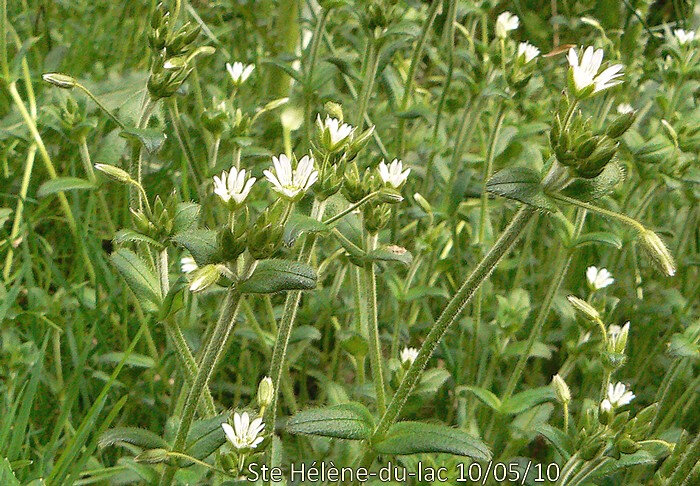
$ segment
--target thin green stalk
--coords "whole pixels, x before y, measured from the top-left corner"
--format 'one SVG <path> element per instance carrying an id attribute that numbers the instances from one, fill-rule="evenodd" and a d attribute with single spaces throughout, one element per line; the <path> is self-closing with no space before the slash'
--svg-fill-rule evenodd
<path id="1" fill-rule="evenodd" d="M 164 325 L 167 334 L 174 346 L 188 387 L 192 387 L 194 381 L 198 372 L 196 361 L 190 350 L 180 327 L 174 319 L 170 319 L 169 322 L 165 322 Z M 204 416 L 209 417 L 216 415 L 216 410 L 213 398 L 208 387 L 205 387 L 203 393 L 203 403 L 200 405 L 202 409 L 201 412 Z"/>
<path id="2" fill-rule="evenodd" d="M 447 188 L 444 193 L 444 197 L 448 200 L 452 196 L 457 179 L 462 167 L 462 163 L 460 159 L 465 146 L 470 140 L 476 128 L 479 117 L 482 100 L 481 96 L 477 95 L 471 99 L 469 106 L 465 110 L 458 131 L 453 151 L 450 165 L 451 169 L 450 177 Z"/>
<path id="3" fill-rule="evenodd" d="M 310 47 L 306 73 L 304 90 L 305 96 L 305 115 L 304 122 L 306 137 L 309 142 L 312 138 L 312 119 L 311 100 L 313 92 L 311 88 L 311 84 L 313 80 L 313 75 L 318 54 L 320 44 L 330 11 L 330 9 L 322 8 L 320 15 L 317 19 L 316 25 Z"/>
<path id="4" fill-rule="evenodd" d="M 493 169 L 494 155 L 495 149 L 505 116 L 506 112 L 506 107 L 504 102 L 499 108 L 491 138 L 488 146 L 483 176 L 478 235 L 478 243 L 483 251 L 485 240 L 485 235 L 488 212 L 489 195 L 487 189 L 487 183 L 490 178 Z M 474 326 L 471 344 L 468 355 L 472 357 L 471 374 L 475 375 L 478 359 L 477 361 L 478 336 L 481 319 L 483 295 L 483 287 L 479 287 L 476 298 L 474 316 Z"/>
<path id="5" fill-rule="evenodd" d="M 17 205 L 15 209 L 14 219 L 8 241 L 10 242 L 7 252 L 3 272 L 3 276 L 6 282 L 9 278 L 10 273 L 12 266 L 14 252 L 14 248 L 12 244 L 19 234 L 20 230 L 20 225 L 22 220 L 25 200 L 26 200 L 37 149 L 37 144 L 30 144 L 25 160 L 23 176 L 18 197 Z"/>
<path id="6" fill-rule="evenodd" d="M 97 182 L 90 156 L 86 138 L 82 136 L 79 142 L 79 149 L 85 172 L 89 181 L 95 183 Z M 96 191 L 98 204 L 106 220 L 106 221 L 110 235 L 116 234 L 116 229 L 103 191 Z"/>
<path id="7" fill-rule="evenodd" d="M 352 212 L 379 194 L 378 190 L 367 195 L 357 202 L 353 204 L 344 210 L 343 210 L 331 217 L 323 221 L 324 224 L 328 225 L 332 224 L 348 214 Z"/>
<path id="8" fill-rule="evenodd" d="M 142 165 L 143 149 L 141 145 L 135 142 L 132 142 L 131 158 L 129 168 L 129 175 L 141 185 L 142 180 Z M 156 103 L 147 92 L 144 97 L 136 128 L 141 129 L 147 125 Z M 141 209 L 143 202 L 141 199 L 141 195 L 135 186 L 130 184 L 129 192 L 130 209 Z"/>
<path id="9" fill-rule="evenodd" d="M 560 247 L 557 253 L 554 275 L 551 280 L 538 314 L 532 327 L 525 346 L 510 376 L 504 391 L 502 399 L 504 401 L 511 397 L 520 379 L 532 349 L 537 338 L 540 334 L 548 316 L 555 297 L 565 277 L 572 260 L 573 254 L 572 250 L 564 250 Z M 574 238 L 579 235 L 582 230 L 585 220 L 585 211 L 580 211 L 578 215 L 578 219 L 576 227 L 574 231 Z"/>
<path id="10" fill-rule="evenodd" d="M 403 96 L 400 105 L 400 112 L 406 111 L 413 88 L 417 66 L 421 59 L 427 38 L 442 2 L 441 0 L 433 0 L 429 8 L 427 19 L 423 24 L 422 31 L 414 49 L 411 61 L 404 86 Z M 399 119 L 398 142 L 398 156 L 403 157 L 405 150 L 405 118 Z"/>
<path id="11" fill-rule="evenodd" d="M 436 145 L 439 129 L 444 107 L 452 80 L 454 71 L 454 59 L 455 41 L 454 36 L 456 17 L 456 0 L 449 0 L 449 4 L 447 18 L 445 22 L 445 26 L 443 44 L 448 53 L 448 65 L 445 80 L 437 108 L 435 122 L 433 127 L 432 140 L 433 147 Z M 427 191 L 430 186 L 432 170 L 437 151 L 433 150 L 427 163 L 425 176 L 422 189 L 423 192 Z"/>
<path id="12" fill-rule="evenodd" d="M 379 334 L 377 308 L 376 279 L 374 264 L 370 263 L 361 269 L 360 289 L 364 305 L 366 310 L 363 314 L 366 320 L 365 326 L 368 332 L 370 365 L 375 388 L 378 412 L 382 415 L 386 410 L 385 388 L 382 361 L 381 344 Z M 377 234 L 368 234 L 366 240 L 366 245 L 367 251 L 372 251 L 376 249 L 377 241 Z"/>
<path id="13" fill-rule="evenodd" d="M 406 373 L 373 435 L 374 439 L 382 437 L 397 419 L 409 395 L 417 383 L 426 365 L 442 338 L 449 328 L 458 318 L 464 308 L 474 295 L 477 289 L 492 272 L 500 261 L 509 251 L 531 219 L 536 210 L 530 206 L 523 206 L 518 211 L 509 224 L 491 248 L 452 298 L 428 334 L 415 360 Z M 371 462 L 375 454 L 368 452 L 363 463 Z"/>
<path id="14" fill-rule="evenodd" d="M 225 343 L 235 324 L 235 320 L 238 310 L 241 296 L 235 289 L 229 289 L 222 312 L 204 351 L 199 368 L 187 396 L 173 445 L 173 452 L 183 452 L 187 436 L 193 421 L 198 402 L 218 362 Z M 177 466 L 168 466 L 163 473 L 159 483 L 162 486 L 170 485 L 177 470 Z"/>
<path id="15" fill-rule="evenodd" d="M 359 96 L 360 103 L 356 114 L 355 125 L 359 133 L 363 130 L 365 121 L 365 114 L 367 110 L 368 103 L 371 96 L 379 60 L 379 50 L 376 41 L 372 38 L 368 38 L 366 51 L 363 63 L 365 64 L 365 70 L 362 87 Z"/>
<path id="16" fill-rule="evenodd" d="M 126 126 L 105 106 L 102 104 L 96 96 L 94 96 L 92 92 L 80 83 L 76 82 L 74 86 L 82 91 L 106 114 L 123 130 Z"/>
<path id="17" fill-rule="evenodd" d="M 58 178 L 56 170 L 45 146 L 42 138 L 38 131 L 35 121 L 28 111 L 22 99 L 17 90 L 16 83 L 13 82 L 8 85 L 8 90 L 24 121 L 33 137 L 42 160 L 51 180 Z M 76 221 L 64 192 L 59 192 L 57 196 L 70 230 L 80 249 L 84 264 L 91 281 L 95 281 L 96 277 L 95 272 L 84 245 L 82 237 L 78 233 Z"/>
<path id="18" fill-rule="evenodd" d="M 292 291 L 287 293 L 282 317 L 279 324 L 277 336 L 273 350 L 269 375 L 273 382 L 274 388 L 272 401 L 265 414 L 264 420 L 273 430 L 277 411 L 278 396 L 286 358 L 288 342 L 292 331 L 302 291 Z M 317 237 L 313 234 L 308 234 L 303 243 L 297 260 L 306 264 L 310 262 Z M 311 213 L 311 217 L 317 220 L 321 220 L 325 207 L 325 202 L 314 201 Z"/>

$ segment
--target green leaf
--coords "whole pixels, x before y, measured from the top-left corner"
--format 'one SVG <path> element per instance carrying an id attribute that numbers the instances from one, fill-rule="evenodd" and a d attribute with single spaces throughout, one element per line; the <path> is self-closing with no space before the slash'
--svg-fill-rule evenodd
<path id="1" fill-rule="evenodd" d="M 403 455 L 421 453 L 445 453 L 468 457 L 478 460 L 486 461 L 491 458 L 491 454 L 487 446 L 480 440 L 461 430 L 438 424 L 415 422 L 398 422 L 390 427 L 383 439 L 372 444 L 375 451 L 385 454 Z"/>
<path id="2" fill-rule="evenodd" d="M 13 59 L 9 69 L 10 73 L 10 79 L 6 80 L 8 84 L 19 79 L 21 75 L 22 60 L 23 60 L 31 48 L 35 43 L 39 41 L 40 37 L 28 37 L 22 44 L 16 53 Z M 3 28 L 3 32 L 5 31 Z"/>
<path id="3" fill-rule="evenodd" d="M 181 232 L 175 235 L 172 239 L 173 242 L 186 248 L 191 254 L 197 264 L 201 267 L 210 263 L 214 263 L 218 254 L 218 246 L 216 232 L 212 230 L 200 229 L 195 229 Z"/>
<path id="4" fill-rule="evenodd" d="M 546 438 L 557 450 L 567 461 L 571 455 L 573 446 L 569 438 L 563 431 L 548 424 L 540 424 L 534 429 L 540 434 Z"/>
<path id="5" fill-rule="evenodd" d="M 275 66 L 279 68 L 287 74 L 298 82 L 303 83 L 302 75 L 296 70 L 288 63 L 275 59 L 271 58 L 267 58 L 260 61 L 265 64 L 270 64 Z"/>
<path id="6" fill-rule="evenodd" d="M 7 458 L 3 458 L 0 461 L 0 484 L 7 486 L 20 486 L 21 484 L 17 479 L 14 474 L 9 462 Z"/>
<path id="7" fill-rule="evenodd" d="M 221 447 L 226 441 L 226 437 L 221 425 L 228 420 L 228 414 L 224 413 L 214 417 L 195 421 L 192 426 L 188 434 L 187 443 L 186 454 L 196 459 L 203 460 Z"/>
<path id="8" fill-rule="evenodd" d="M 164 247 L 161 243 L 147 236 L 137 232 L 131 229 L 125 228 L 117 232 L 113 238 L 113 242 L 118 245 L 133 242 L 139 242 L 148 244 L 161 251 Z"/>
<path id="9" fill-rule="evenodd" d="M 125 360 L 125 364 L 130 366 L 142 368 L 152 368 L 156 365 L 154 359 L 148 356 L 135 353 L 133 353 Z M 102 363 L 108 363 L 117 364 L 124 359 L 124 353 L 120 352 L 111 352 L 103 354 L 99 357 L 98 361 Z"/>
<path id="10" fill-rule="evenodd" d="M 37 197 L 42 198 L 54 194 L 71 190 L 94 190 L 97 186 L 93 183 L 84 179 L 73 177 L 60 177 L 45 182 L 37 189 Z"/>
<path id="11" fill-rule="evenodd" d="M 270 259 L 260 261 L 249 279 L 239 284 L 238 290 L 243 293 L 273 293 L 291 290 L 309 290 L 315 288 L 317 278 L 315 270 L 310 266 L 303 263 L 278 259 Z"/>
<path id="12" fill-rule="evenodd" d="M 298 213 L 293 213 L 290 217 L 284 232 L 284 243 L 288 246 L 292 246 L 300 235 L 304 233 L 319 233 L 329 231 L 330 227 L 322 222 L 308 216 Z"/>
<path id="13" fill-rule="evenodd" d="M 512 414 L 518 414 L 535 406 L 544 402 L 555 400 L 555 395 L 552 387 L 547 386 L 537 388 L 524 391 L 514 395 L 505 401 L 501 407 L 500 412 L 507 415 Z"/>
<path id="14" fill-rule="evenodd" d="M 173 220 L 173 233 L 176 234 L 195 229 L 199 220 L 199 216 L 201 211 L 201 207 L 199 204 L 192 202 L 182 202 L 177 204 Z"/>
<path id="15" fill-rule="evenodd" d="M 149 430 L 135 427 L 117 427 L 108 430 L 100 436 L 98 443 L 99 448 L 105 448 L 117 444 L 122 443 L 134 445 L 144 449 L 165 448 L 169 448 L 168 443 L 162 438 Z"/>
<path id="16" fill-rule="evenodd" d="M 133 142 L 141 144 L 143 148 L 145 148 L 147 152 L 152 153 L 156 152 L 161 148 L 165 141 L 166 137 L 160 130 L 149 128 L 144 128 L 140 129 L 131 127 L 127 127 L 120 132 L 120 136 Z"/>
<path id="17" fill-rule="evenodd" d="M 468 386 L 463 388 L 473 393 L 480 401 L 494 410 L 499 411 L 502 405 L 501 401 L 495 394 L 490 391 L 483 388 L 477 387 Z"/>
<path id="18" fill-rule="evenodd" d="M 125 248 L 121 248 L 112 253 L 110 257 L 112 262 L 136 296 L 150 311 L 154 311 L 158 309 L 161 300 L 159 282 L 157 277 L 143 260 L 132 251 Z"/>
<path id="19" fill-rule="evenodd" d="M 407 250 L 405 248 L 394 245 L 390 245 L 384 246 L 366 253 L 366 258 L 368 261 L 381 262 L 398 262 L 408 266 L 412 263 L 413 258 L 412 254 Z"/>
<path id="20" fill-rule="evenodd" d="M 662 135 L 656 135 L 633 152 L 635 157 L 640 161 L 644 163 L 654 164 L 658 164 L 674 158 L 675 147 L 672 141 Z"/>
<path id="21" fill-rule="evenodd" d="M 492 176 L 487 183 L 487 189 L 490 193 L 511 199 L 542 209 L 554 212 L 557 208 L 550 198 L 544 192 L 541 183 L 541 179 L 539 173 L 531 169 L 524 167 L 515 167 L 502 170 Z"/>
<path id="22" fill-rule="evenodd" d="M 321 408 L 316 408 L 300 412 L 289 419 L 286 425 L 286 430 L 292 434 L 300 434 L 356 440 L 368 439 L 372 434 L 374 426 L 374 420 L 368 409 L 361 404 L 356 402 Z"/>
<path id="23" fill-rule="evenodd" d="M 618 249 L 622 249 L 622 242 L 621 238 L 614 234 L 609 232 L 589 232 L 578 237 L 572 246 L 582 246 L 588 244 L 594 244 L 599 243 L 608 245 Z"/>
<path id="24" fill-rule="evenodd" d="M 617 162 L 611 162 L 605 168 L 596 178 L 588 179 L 578 178 L 571 182 L 562 192 L 565 195 L 583 201 L 592 201 L 600 198 L 610 193 L 618 183 L 624 180 L 624 170 Z"/>

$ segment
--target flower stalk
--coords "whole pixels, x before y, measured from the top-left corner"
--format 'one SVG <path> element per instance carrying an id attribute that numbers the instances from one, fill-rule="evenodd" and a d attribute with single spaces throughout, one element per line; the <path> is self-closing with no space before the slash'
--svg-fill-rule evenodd
<path id="1" fill-rule="evenodd" d="M 178 427 L 173 446 L 173 452 L 184 452 L 186 438 L 192 424 L 198 402 L 211 377 L 230 334 L 234 326 L 239 307 L 241 296 L 235 289 L 229 289 L 222 311 L 202 356 L 197 373 L 187 395 L 183 409 L 180 423 Z M 162 486 L 170 485 L 177 469 L 177 466 L 168 466 L 163 473 L 159 483 Z"/>

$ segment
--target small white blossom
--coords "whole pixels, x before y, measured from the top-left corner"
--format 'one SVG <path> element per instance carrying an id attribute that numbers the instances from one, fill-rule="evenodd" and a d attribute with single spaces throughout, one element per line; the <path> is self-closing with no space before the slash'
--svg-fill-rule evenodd
<path id="1" fill-rule="evenodd" d="M 540 50 L 536 47 L 532 45 L 528 42 L 521 42 L 518 47 L 517 53 L 518 57 L 524 56 L 525 63 L 528 63 L 534 59 L 540 54 Z"/>
<path id="2" fill-rule="evenodd" d="M 619 382 L 614 385 L 611 382 L 608 386 L 607 395 L 607 399 L 613 408 L 624 406 L 630 403 L 635 397 L 634 393 L 626 389 L 626 387 L 623 383 Z"/>
<path id="3" fill-rule="evenodd" d="M 405 347 L 401 352 L 400 356 L 402 364 L 412 364 L 418 356 L 418 349 L 410 347 Z"/>
<path id="4" fill-rule="evenodd" d="M 630 325 L 630 322 L 628 321 L 621 327 L 614 325 L 609 326 L 608 331 L 609 340 L 611 352 L 623 353 L 625 349 L 628 337 Z"/>
<path id="5" fill-rule="evenodd" d="M 265 425 L 260 417 L 251 421 L 247 412 L 243 412 L 242 414 L 234 413 L 234 427 L 225 422 L 221 424 L 226 436 L 236 450 L 240 450 L 253 449 L 262 442 L 264 438 L 260 435 L 264 429 Z"/>
<path id="6" fill-rule="evenodd" d="M 630 104 L 626 103 L 622 103 L 617 106 L 617 110 L 618 114 L 626 114 L 634 112 L 634 109 Z"/>
<path id="7" fill-rule="evenodd" d="M 304 156 L 298 163 L 296 168 L 292 170 L 292 161 L 284 154 L 280 154 L 279 158 L 273 156 L 273 170 L 264 170 L 264 174 L 268 181 L 273 184 L 273 189 L 282 195 L 282 196 L 291 200 L 298 198 L 314 184 L 318 179 L 318 171 L 314 169 L 314 159 L 308 156 Z"/>
<path id="8" fill-rule="evenodd" d="M 229 172 L 223 171 L 220 177 L 214 175 L 214 192 L 226 203 L 232 200 L 239 206 L 245 200 L 256 180 L 255 177 L 246 178 L 246 169 L 238 170 L 233 166 Z"/>
<path id="9" fill-rule="evenodd" d="M 519 20 L 517 16 L 507 11 L 505 11 L 497 17 L 495 29 L 497 37 L 502 38 L 506 38 L 509 31 L 517 29 L 519 25 Z"/>
<path id="10" fill-rule="evenodd" d="M 406 180 L 410 172 L 410 168 L 403 171 L 403 162 L 395 158 L 388 166 L 383 160 L 379 165 L 378 170 L 381 178 L 384 184 L 390 185 L 395 188 L 399 188 Z"/>
<path id="11" fill-rule="evenodd" d="M 696 36 L 696 32 L 692 30 L 677 29 L 672 32 L 677 41 L 679 45 L 684 45 L 690 43 L 694 40 Z"/>
<path id="12" fill-rule="evenodd" d="M 584 50 L 581 60 L 574 48 L 570 49 L 567 57 L 570 67 L 574 85 L 576 92 L 579 93 L 592 87 L 591 94 L 600 92 L 623 82 L 617 78 L 623 75 L 622 70 L 624 66 L 621 64 L 616 64 L 611 66 L 599 73 L 602 63 L 604 53 L 602 49 L 594 49 L 591 45 Z"/>
<path id="13" fill-rule="evenodd" d="M 609 400 L 606 398 L 607 399 L 603 399 L 600 405 L 600 409 L 602 413 L 608 413 L 612 412 L 613 408 L 613 407 Z"/>
<path id="14" fill-rule="evenodd" d="M 181 268 L 182 273 L 188 274 L 198 269 L 198 265 L 192 257 L 182 257 L 180 262 Z"/>
<path id="15" fill-rule="evenodd" d="M 316 122 L 320 132 L 323 142 L 329 150 L 334 150 L 351 139 L 354 129 L 351 125 L 342 122 L 336 118 L 326 117 L 323 122 L 318 114 Z"/>
<path id="16" fill-rule="evenodd" d="M 254 70 L 255 66 L 251 64 L 245 65 L 240 62 L 234 62 L 233 65 L 226 63 L 226 68 L 234 84 L 238 86 L 245 82 Z"/>
<path id="17" fill-rule="evenodd" d="M 586 271 L 586 275 L 588 282 L 593 289 L 599 290 L 604 288 L 612 284 L 615 280 L 607 269 L 603 268 L 598 269 L 598 268 L 594 266 L 589 266 Z"/>

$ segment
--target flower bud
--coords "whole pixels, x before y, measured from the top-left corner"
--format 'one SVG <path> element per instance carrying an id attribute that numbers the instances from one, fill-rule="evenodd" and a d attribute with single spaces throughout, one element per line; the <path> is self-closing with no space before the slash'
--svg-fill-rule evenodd
<path id="1" fill-rule="evenodd" d="M 559 374 L 555 374 L 552 379 L 552 387 L 553 387 L 558 401 L 563 404 L 568 404 L 571 400 L 571 394 L 568 386 Z"/>
<path id="2" fill-rule="evenodd" d="M 630 111 L 632 112 L 627 112 L 620 115 L 610 124 L 606 131 L 606 135 L 612 139 L 616 139 L 620 137 L 632 126 L 636 119 L 637 115 L 636 111 Z"/>
<path id="3" fill-rule="evenodd" d="M 567 299 L 571 304 L 574 308 L 577 311 L 584 317 L 589 320 L 594 321 L 600 321 L 600 315 L 596 309 L 587 302 L 573 295 L 569 295 Z"/>
<path id="4" fill-rule="evenodd" d="M 632 454 L 638 451 L 640 447 L 636 442 L 628 437 L 624 437 L 616 445 L 620 452 L 624 454 Z"/>
<path id="5" fill-rule="evenodd" d="M 192 279 L 189 288 L 190 292 L 199 292 L 204 290 L 218 281 L 220 274 L 220 272 L 217 265 L 210 264 L 198 269 L 191 274 Z"/>
<path id="6" fill-rule="evenodd" d="M 660 270 L 669 276 L 674 276 L 676 271 L 675 263 L 673 258 L 666 246 L 658 235 L 652 231 L 647 229 L 644 229 L 639 231 L 638 237 L 647 253 Z"/>
<path id="7" fill-rule="evenodd" d="M 42 79 L 46 82 L 63 89 L 71 89 L 76 86 L 77 82 L 74 78 L 68 75 L 63 74 L 59 73 L 46 73 L 42 75 Z"/>
<path id="8" fill-rule="evenodd" d="M 269 258 L 277 251 L 282 244 L 282 239 L 288 215 L 287 207 L 289 203 L 283 199 L 278 199 L 263 211 L 249 230 L 247 236 L 247 247 L 253 257 L 258 260 Z"/>
<path id="9" fill-rule="evenodd" d="M 260 381 L 258 389 L 257 398 L 258 404 L 261 408 L 265 408 L 270 406 L 272 402 L 273 398 L 274 390 L 274 386 L 271 378 L 266 376 Z"/>
<path id="10" fill-rule="evenodd" d="M 113 180 L 117 182 L 129 184 L 133 182 L 133 181 L 129 174 L 124 170 L 120 168 L 110 165 L 106 164 L 95 164 L 95 169 L 104 173 L 108 177 Z"/>

